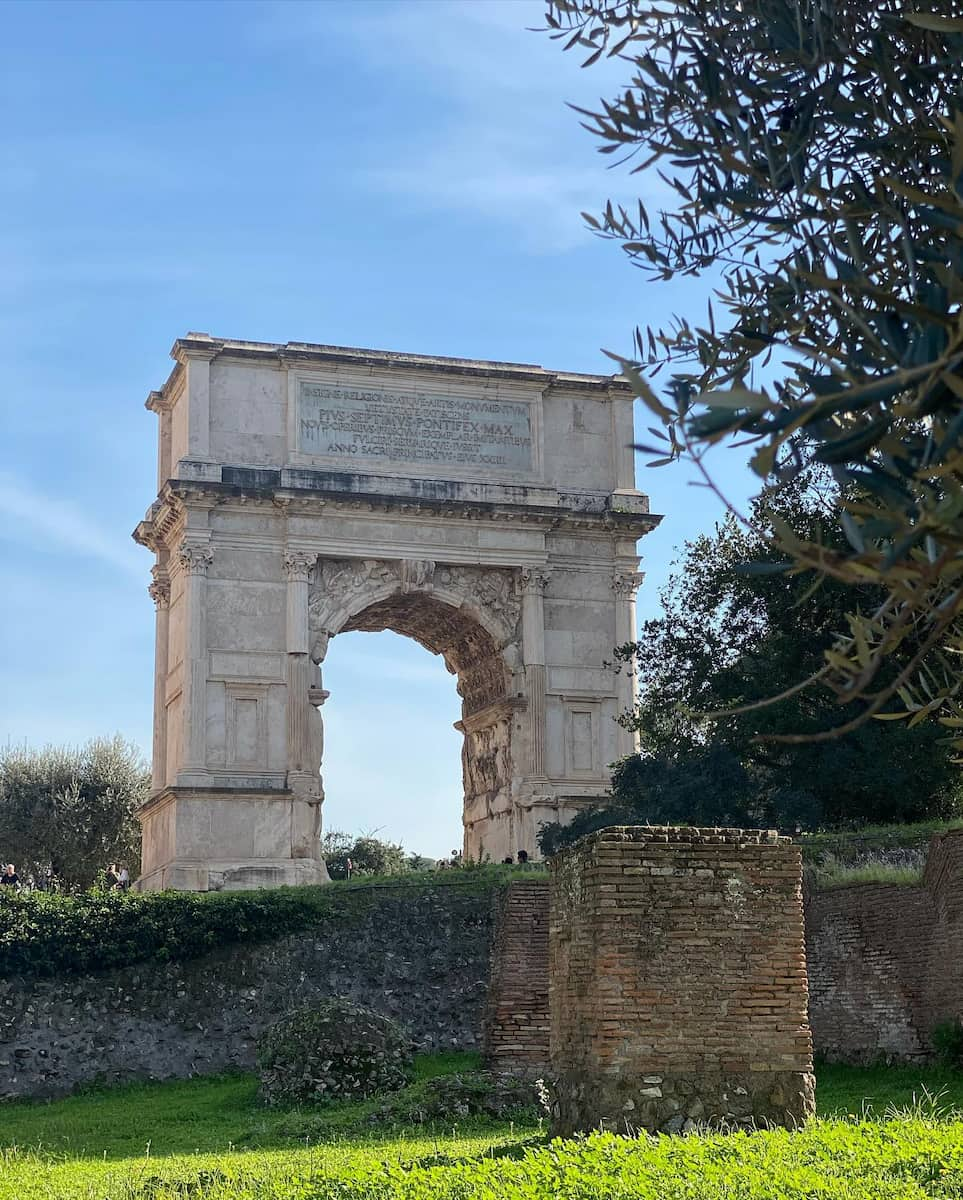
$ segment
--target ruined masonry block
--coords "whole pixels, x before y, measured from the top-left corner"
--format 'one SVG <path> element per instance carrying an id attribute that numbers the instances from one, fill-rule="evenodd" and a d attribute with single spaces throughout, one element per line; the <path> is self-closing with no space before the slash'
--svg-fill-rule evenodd
<path id="1" fill-rule="evenodd" d="M 773 832 L 751 830 L 630 827 L 605 829 L 578 842 L 551 862 L 550 970 L 551 1060 L 557 1087 L 553 1132 L 564 1135 L 598 1128 L 679 1132 L 703 1124 L 796 1126 L 815 1111 L 811 1037 L 808 1023 L 800 850 Z"/>

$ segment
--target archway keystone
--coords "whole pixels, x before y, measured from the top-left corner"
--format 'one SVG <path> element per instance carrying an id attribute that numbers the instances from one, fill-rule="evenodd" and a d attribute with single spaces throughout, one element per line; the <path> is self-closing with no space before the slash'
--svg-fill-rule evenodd
<path id="1" fill-rule="evenodd" d="M 202 889 L 325 880 L 320 853 L 324 700 L 322 667 L 331 637 L 348 631 L 389 629 L 414 639 L 443 658 L 462 700 L 464 851 L 497 860 L 524 847 L 533 857 L 539 822 L 569 817 L 607 791 L 609 763 L 635 747 L 615 718 L 634 699 L 634 679 L 609 667 L 612 647 L 634 637 L 639 537 L 657 524 L 633 479 L 631 391 L 617 378 L 548 372 L 536 367 L 306 345 L 235 342 L 192 333 L 174 345 L 171 377 L 146 403 L 160 417 L 158 497 L 133 536 L 156 554 L 151 593 L 157 606 L 153 791 L 144 810 L 143 888 Z"/>

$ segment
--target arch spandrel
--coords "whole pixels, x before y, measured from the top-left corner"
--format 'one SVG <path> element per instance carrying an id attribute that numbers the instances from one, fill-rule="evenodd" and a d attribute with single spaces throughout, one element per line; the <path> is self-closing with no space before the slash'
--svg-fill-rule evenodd
<path id="1" fill-rule="evenodd" d="M 515 572 L 506 569 L 440 565 L 424 560 L 341 560 L 320 558 L 308 599 L 310 641 L 315 662 L 323 661 L 330 637 L 342 632 L 389 630 L 412 638 L 443 659 L 448 670 L 457 676 L 465 719 L 510 697 L 514 672 L 518 669 L 521 609 Z"/>

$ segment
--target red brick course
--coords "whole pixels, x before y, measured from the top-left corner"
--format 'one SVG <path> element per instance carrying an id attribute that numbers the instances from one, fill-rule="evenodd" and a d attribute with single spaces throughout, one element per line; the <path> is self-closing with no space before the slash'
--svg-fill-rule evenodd
<path id="1" fill-rule="evenodd" d="M 844 887 L 809 896 L 806 907 L 807 940 L 809 949 L 810 1005 L 814 1039 L 819 1054 L 834 1062 L 917 1061 L 930 1056 L 934 1026 L 963 1018 L 963 828 L 938 835 L 931 842 L 922 886 L 869 884 Z"/>
<path id="2" fill-rule="evenodd" d="M 488 1069 L 513 1073 L 546 1074 L 549 1066 L 548 964 L 549 882 L 547 877 L 512 882 L 501 897 L 494 936 L 489 996 L 484 1025 L 484 1055 Z"/>

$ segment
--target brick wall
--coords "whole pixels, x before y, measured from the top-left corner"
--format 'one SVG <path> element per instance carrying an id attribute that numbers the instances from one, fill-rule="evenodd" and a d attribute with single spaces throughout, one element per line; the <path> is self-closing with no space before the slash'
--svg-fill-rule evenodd
<path id="1" fill-rule="evenodd" d="M 938 1024 L 963 1018 L 963 830 L 952 830 L 931 840 L 922 887 L 870 884 L 839 888 L 810 896 L 805 907 L 810 981 L 810 1014 L 817 1053 L 833 1062 L 917 1061 L 930 1055 L 932 1029 Z"/>
<path id="2" fill-rule="evenodd" d="M 810 990 L 810 1016 L 816 1053 L 830 1061 L 873 1062 L 881 1058 L 910 1062 L 925 1057 L 927 1047 L 920 1034 L 925 1021 L 925 995 L 929 953 L 928 933 L 934 924 L 935 912 L 931 897 L 921 888 L 870 884 L 841 888 L 809 896 L 806 907 L 807 944 Z"/>
<path id="3" fill-rule="evenodd" d="M 549 969 L 551 1059 L 557 1088 L 554 1130 L 562 1134 L 599 1127 L 678 1131 L 702 1122 L 794 1124 L 813 1112 L 812 1055 L 807 1010 L 800 851 L 787 840 L 761 831 L 629 827 L 605 829 L 578 842 L 552 861 Z"/>
<path id="4" fill-rule="evenodd" d="M 486 1064 L 491 1070 L 518 1073 L 543 1074 L 547 1072 L 549 1059 L 548 960 L 549 881 L 543 878 L 511 883 L 502 896 L 497 914 L 492 954 L 491 978 L 484 1027 L 484 1051 Z"/>

